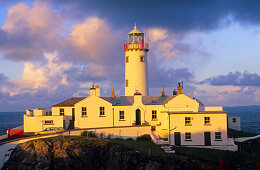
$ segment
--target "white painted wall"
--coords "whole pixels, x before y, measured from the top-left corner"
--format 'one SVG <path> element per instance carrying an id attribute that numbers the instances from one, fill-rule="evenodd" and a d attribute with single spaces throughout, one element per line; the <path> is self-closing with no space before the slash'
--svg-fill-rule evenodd
<path id="1" fill-rule="evenodd" d="M 181 145 L 204 145 L 204 132 L 211 132 L 211 145 L 227 145 L 227 126 L 226 122 L 227 116 L 225 112 L 221 113 L 214 113 L 208 114 L 199 113 L 171 114 L 170 121 L 170 129 L 174 129 L 171 132 L 171 139 L 170 144 L 173 145 L 175 144 L 174 139 L 174 132 L 180 132 L 181 134 Z M 185 117 L 191 117 L 191 126 L 185 126 Z M 191 141 L 185 141 L 185 133 L 190 131 L 191 135 Z M 215 132 L 221 132 L 221 141 L 219 141 L 215 140 Z M 204 117 L 210 117 L 210 125 L 205 125 L 204 122 Z"/>
<path id="2" fill-rule="evenodd" d="M 24 132 L 35 132 L 42 131 L 46 128 L 51 127 L 59 127 L 63 128 L 63 120 L 66 120 L 66 117 L 62 116 L 30 116 L 24 115 Z M 53 120 L 53 125 L 45 125 L 44 122 L 46 120 Z"/>
<path id="3" fill-rule="evenodd" d="M 228 124 L 228 128 L 236 130 L 241 131 L 241 129 L 240 116 L 228 116 L 228 120 L 227 118 Z M 236 122 L 233 122 L 233 120 L 234 118 Z"/>
<path id="4" fill-rule="evenodd" d="M 75 104 L 75 127 L 80 128 L 84 128 L 103 127 L 112 127 L 113 125 L 113 113 L 112 104 L 96 96 L 90 96 Z M 82 116 L 82 107 L 87 107 L 87 116 Z M 105 107 L 105 114 L 104 116 L 100 116 L 100 107 Z"/>
<path id="5" fill-rule="evenodd" d="M 143 50 L 128 50 L 126 51 L 125 52 L 125 57 L 128 56 L 129 60 L 128 58 L 129 62 L 127 64 L 125 61 L 125 80 L 128 80 L 128 87 L 125 87 L 125 96 L 133 96 L 136 91 L 137 90 L 142 93 L 143 96 L 147 96 L 149 95 L 148 76 L 148 66 L 147 51 Z M 141 62 L 140 60 L 140 56 L 144 56 L 144 62 Z"/>

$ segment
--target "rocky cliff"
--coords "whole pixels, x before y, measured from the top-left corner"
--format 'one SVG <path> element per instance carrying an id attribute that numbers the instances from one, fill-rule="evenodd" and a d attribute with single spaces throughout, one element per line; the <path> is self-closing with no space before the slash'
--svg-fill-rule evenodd
<path id="1" fill-rule="evenodd" d="M 159 169 L 198 169 L 199 167 L 189 160 L 176 158 L 167 156 L 159 157 L 153 157 L 143 154 L 135 149 L 133 148 L 129 149 L 118 142 L 113 141 L 112 143 L 110 139 L 102 139 L 94 138 L 90 139 L 82 138 L 64 138 L 60 137 L 60 138 L 41 140 L 36 140 L 21 144 L 17 146 L 4 166 L 3 170 L 16 170 L 24 169 L 28 170 L 35 169 L 60 169 L 64 170 L 69 169 L 73 169 L 77 170 L 84 169 L 109 169 L 113 170 L 130 169 L 150 169 L 154 170 Z"/>

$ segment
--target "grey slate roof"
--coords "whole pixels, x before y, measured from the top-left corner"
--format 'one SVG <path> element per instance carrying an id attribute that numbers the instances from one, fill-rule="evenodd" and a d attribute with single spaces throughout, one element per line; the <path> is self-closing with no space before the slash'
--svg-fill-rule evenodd
<path id="1" fill-rule="evenodd" d="M 74 104 L 75 104 L 82 100 L 86 98 L 87 97 L 72 97 L 64 101 L 54 105 L 53 106 L 53 107 L 57 106 L 55 107 L 59 106 L 57 107 L 62 106 L 74 106 Z"/>
<path id="2" fill-rule="evenodd" d="M 105 97 L 99 97 L 105 100 L 113 105 L 124 106 L 128 106 L 133 104 L 134 102 L 134 96 L 116 96 L 113 98 L 112 98 L 109 96 Z M 144 105 L 161 105 L 175 97 L 177 95 L 170 95 L 166 96 L 163 96 L 165 97 L 159 96 L 142 96 L 142 101 Z"/>
<path id="3" fill-rule="evenodd" d="M 115 106 L 129 106 L 133 105 L 134 101 L 134 96 L 116 96 L 113 98 L 110 96 L 101 96 L 100 98 L 110 103 Z M 165 103 L 175 97 L 177 95 L 168 95 L 163 97 L 161 96 L 142 96 L 142 101 L 144 105 L 161 105 Z M 73 97 L 66 100 L 55 105 L 53 105 L 53 107 L 58 106 L 58 107 L 65 106 L 72 106 L 82 100 L 86 98 L 87 97 Z"/>

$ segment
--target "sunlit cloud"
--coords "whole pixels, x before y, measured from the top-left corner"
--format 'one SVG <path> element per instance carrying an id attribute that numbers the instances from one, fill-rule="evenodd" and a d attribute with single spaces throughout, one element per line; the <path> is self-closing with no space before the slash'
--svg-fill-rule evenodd
<path id="1" fill-rule="evenodd" d="M 59 34 L 63 26 L 64 21 L 62 17 L 58 14 L 53 12 L 50 6 L 46 2 L 42 1 L 36 0 L 31 7 L 23 3 L 11 6 L 8 10 L 8 14 L 5 23 L 1 29 L 2 29 L 4 37 L 4 42 L 0 42 L 0 52 L 3 52 L 4 56 L 9 59 L 16 61 L 23 61 L 42 58 L 44 51 L 51 51 L 55 50 L 55 47 L 59 46 L 59 42 L 63 42 L 59 39 L 63 38 Z"/>

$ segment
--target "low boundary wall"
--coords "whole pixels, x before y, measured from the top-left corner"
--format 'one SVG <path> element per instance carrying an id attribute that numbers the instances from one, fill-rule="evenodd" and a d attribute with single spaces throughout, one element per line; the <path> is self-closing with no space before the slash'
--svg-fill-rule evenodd
<path id="1" fill-rule="evenodd" d="M 137 137 L 146 134 L 150 134 L 151 132 L 151 126 L 130 126 L 126 127 L 116 127 L 98 128 L 91 128 L 87 129 L 73 130 L 65 133 L 65 135 L 68 135 L 68 133 L 73 136 L 77 136 L 81 135 L 81 132 L 86 131 L 92 131 L 99 134 L 102 133 L 106 136 L 112 135 L 110 136 L 113 138 L 117 137 L 124 138 L 128 138 L 130 137 L 135 139 Z"/>

